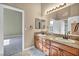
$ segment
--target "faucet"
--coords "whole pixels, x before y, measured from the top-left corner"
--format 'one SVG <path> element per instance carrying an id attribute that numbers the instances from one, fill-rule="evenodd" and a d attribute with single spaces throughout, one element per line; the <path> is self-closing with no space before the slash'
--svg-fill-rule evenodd
<path id="1" fill-rule="evenodd" d="M 71 33 L 70 32 L 69 30 L 66 34 L 65 32 L 65 36 L 63 38 L 68 40 L 69 39 L 69 35 L 67 35 Z"/>

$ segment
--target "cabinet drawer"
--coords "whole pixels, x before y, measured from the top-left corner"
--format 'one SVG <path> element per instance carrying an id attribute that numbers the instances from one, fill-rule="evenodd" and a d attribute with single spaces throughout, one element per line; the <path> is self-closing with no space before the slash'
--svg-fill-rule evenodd
<path id="1" fill-rule="evenodd" d="M 67 46 L 59 43 L 53 42 L 50 44 L 59 48 L 69 52 L 75 55 L 78 55 L 78 49 Z"/>

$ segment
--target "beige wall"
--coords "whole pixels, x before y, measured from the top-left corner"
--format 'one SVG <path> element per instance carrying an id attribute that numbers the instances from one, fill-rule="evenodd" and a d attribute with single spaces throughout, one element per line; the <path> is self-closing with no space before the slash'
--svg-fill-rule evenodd
<path id="1" fill-rule="evenodd" d="M 28 29 L 26 31 L 25 29 L 24 35 L 25 33 L 24 37 L 25 36 L 24 42 L 26 43 L 24 44 L 25 46 L 25 48 L 32 46 L 34 43 L 34 32 L 42 31 L 40 30 L 33 29 L 35 28 L 35 18 L 41 18 L 41 4 L 37 3 L 32 4 L 34 3 L 29 3 L 23 4 L 25 3 L 21 4 L 6 4 L 8 5 L 19 8 L 24 10 L 25 14 L 24 13 L 25 17 L 25 20 L 24 20 L 26 28 Z M 32 24 L 33 28 L 32 30 L 30 29 L 29 29 L 30 24 L 31 26 Z M 45 28 L 44 31 L 46 30 Z"/>
<path id="2" fill-rule="evenodd" d="M 48 16 L 44 15 L 45 11 L 50 8 L 52 8 L 54 4 L 53 3 L 51 4 L 47 4 L 33 3 L 27 3 L 23 4 L 25 3 L 21 3 L 17 4 L 19 3 L 13 4 L 14 3 L 10 4 L 6 4 L 8 5 L 19 8 L 24 10 L 25 14 L 25 20 L 24 20 L 26 28 L 27 28 L 27 31 L 26 29 L 24 33 L 25 35 L 25 39 L 24 40 L 25 44 L 25 48 L 32 46 L 34 43 L 34 32 L 38 32 L 42 30 L 33 29 L 35 28 L 35 18 L 40 18 L 41 20 L 41 18 L 46 20 L 46 24 L 45 22 L 46 26 L 44 30 L 41 31 L 47 31 L 48 23 Z M 32 24 L 33 28 L 32 30 L 30 29 L 29 29 L 30 24 L 31 26 Z"/>

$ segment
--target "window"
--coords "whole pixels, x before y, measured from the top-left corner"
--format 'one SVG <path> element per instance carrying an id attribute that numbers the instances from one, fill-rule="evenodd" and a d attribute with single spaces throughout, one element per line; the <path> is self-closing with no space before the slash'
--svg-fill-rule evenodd
<path id="1" fill-rule="evenodd" d="M 53 21 L 52 19 L 49 23 L 49 32 L 53 32 Z"/>

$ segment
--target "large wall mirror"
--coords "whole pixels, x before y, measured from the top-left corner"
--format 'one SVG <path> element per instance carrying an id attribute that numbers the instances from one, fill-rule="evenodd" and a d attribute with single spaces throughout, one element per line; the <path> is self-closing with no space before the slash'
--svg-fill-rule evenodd
<path id="1" fill-rule="evenodd" d="M 75 35 L 79 35 L 79 4 L 74 4 L 72 5 L 67 7 L 57 11 L 56 10 L 56 17 L 54 18 L 52 17 L 55 16 L 54 14 L 53 16 L 53 14 L 52 12 L 51 17 L 52 21 L 50 19 L 49 23 L 51 23 L 53 21 L 53 24 L 49 27 L 50 29 L 52 25 L 52 29 L 51 29 L 53 33 L 60 34 L 64 34 L 69 35 L 67 34 Z"/>

